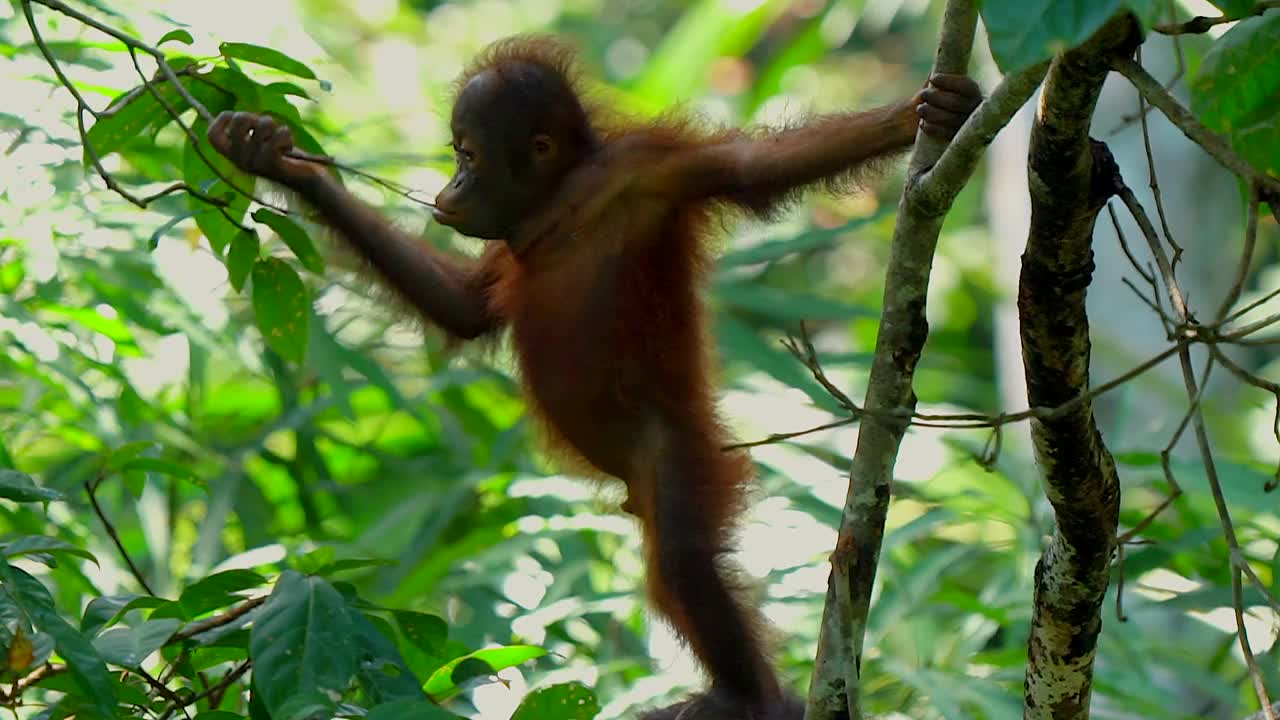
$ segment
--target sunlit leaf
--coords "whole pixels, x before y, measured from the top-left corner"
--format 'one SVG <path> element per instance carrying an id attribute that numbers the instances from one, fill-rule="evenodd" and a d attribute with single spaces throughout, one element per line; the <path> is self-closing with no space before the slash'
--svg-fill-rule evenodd
<path id="1" fill-rule="evenodd" d="M 157 47 L 171 41 L 189 45 L 193 44 L 194 40 L 189 31 L 181 28 L 177 28 L 169 31 L 156 43 Z"/>
<path id="2" fill-rule="evenodd" d="M 219 49 L 223 55 L 245 61 L 269 67 L 300 77 L 313 80 L 317 78 L 315 73 L 305 64 L 277 50 L 247 43 L 229 42 L 222 42 Z"/>
<path id="3" fill-rule="evenodd" d="M 545 655 L 547 650 L 539 647 L 526 645 L 513 645 L 503 647 L 485 648 L 451 660 L 435 671 L 425 684 L 425 689 L 432 697 L 440 697 L 457 689 L 459 684 L 478 675 L 486 675 L 493 674 L 505 668 L 514 666 Z M 454 676 L 455 671 L 466 667 L 476 661 L 483 664 L 481 670 L 465 670 L 456 680 Z"/>

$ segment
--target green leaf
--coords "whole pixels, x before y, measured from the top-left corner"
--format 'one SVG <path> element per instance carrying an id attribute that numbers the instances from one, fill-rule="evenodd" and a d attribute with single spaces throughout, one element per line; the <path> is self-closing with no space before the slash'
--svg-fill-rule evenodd
<path id="1" fill-rule="evenodd" d="M 317 75 L 306 65 L 277 50 L 247 43 L 223 42 L 220 46 L 220 51 L 225 56 L 277 69 L 290 74 L 307 79 L 315 80 Z"/>
<path id="2" fill-rule="evenodd" d="M 439 697 L 457 690 L 460 683 L 477 675 L 476 671 L 467 667 L 473 661 L 478 661 L 484 664 L 486 669 L 482 674 L 493 674 L 503 669 L 546 655 L 546 650 L 540 647 L 525 645 L 508 646 L 482 649 L 454 659 L 446 663 L 434 672 L 425 685 L 426 692 L 433 697 Z M 456 680 L 454 674 L 460 667 L 464 670 Z"/>
<path id="3" fill-rule="evenodd" d="M 314 570 L 314 574 L 328 576 L 345 571 L 377 567 L 389 567 L 397 564 L 393 561 L 381 558 L 342 558 L 323 564 Z"/>
<path id="4" fill-rule="evenodd" d="M 310 306 L 310 299 L 302 280 L 292 268 L 282 260 L 273 257 L 260 260 L 255 263 L 252 273 L 253 282 L 252 299 L 257 324 L 268 346 L 283 357 L 301 364 L 307 343 L 307 325 Z"/>
<path id="5" fill-rule="evenodd" d="M 111 472 L 120 472 L 129 461 L 139 457 L 142 453 L 157 447 L 155 441 L 145 440 L 132 442 L 118 447 L 110 451 L 105 460 L 105 469 Z"/>
<path id="6" fill-rule="evenodd" d="M 153 85 L 155 95 L 143 86 L 132 89 L 112 100 L 107 113 L 100 115 L 87 132 L 88 140 L 100 159 L 121 150 L 137 137 L 158 131 L 173 121 L 173 117 L 156 98 L 157 93 L 175 113 L 180 115 L 190 109 L 190 105 L 170 82 L 161 82 Z M 185 89 L 214 114 L 228 107 L 229 99 L 216 88 L 197 79 L 185 78 L 181 80 Z M 86 167 L 92 162 L 86 149 L 83 160 Z"/>
<path id="7" fill-rule="evenodd" d="M 348 606 L 348 611 L 354 628 L 360 661 L 356 675 L 361 687 L 372 702 L 379 703 L 397 699 L 426 699 L 421 682 L 412 672 L 393 641 L 384 634 L 373 621 L 357 610 Z M 383 622 L 384 626 L 390 631 L 390 626 Z"/>
<path id="8" fill-rule="evenodd" d="M 456 720 L 457 716 L 445 710 L 428 700 L 399 699 L 374 706 L 366 716 L 366 720 Z"/>
<path id="9" fill-rule="evenodd" d="M 158 247 L 160 239 L 173 228 L 181 222 L 196 215 L 196 211 L 188 211 L 179 214 L 171 218 L 154 231 L 149 238 L 148 243 L 148 250 L 153 251 Z"/>
<path id="10" fill-rule="evenodd" d="M 278 233 L 286 244 L 305 268 L 315 273 L 322 273 L 324 269 L 324 263 L 307 233 L 291 219 L 268 209 L 263 208 L 254 212 L 252 216 L 254 220 L 270 227 Z"/>
<path id="11" fill-rule="evenodd" d="M 96 597 L 89 601 L 80 623 L 81 631 L 90 636 L 97 634 L 102 628 L 113 624 L 131 610 L 155 608 L 170 602 L 161 598 L 144 595 L 126 594 L 128 595 L 104 596 Z"/>
<path id="12" fill-rule="evenodd" d="M 144 621 L 136 627 L 113 627 L 92 642 L 99 653 L 108 663 L 127 668 L 138 668 L 147 657 L 163 646 L 182 624 L 180 620 L 169 618 Z"/>
<path id="13" fill-rule="evenodd" d="M 511 720 L 591 720 L 600 712 L 600 706 L 593 691 L 580 683 L 571 682 L 551 686 L 537 690 L 526 697 L 512 716 Z"/>
<path id="14" fill-rule="evenodd" d="M 6 557 L 13 557 L 25 554 L 38 553 L 66 553 L 92 561 L 95 565 L 100 564 L 93 554 L 60 538 L 40 535 L 23 536 L 9 542 L 0 544 L 0 552 Z"/>
<path id="15" fill-rule="evenodd" d="M 416 647 L 429 655 L 435 655 L 441 652 L 447 639 L 448 631 L 448 625 L 443 619 L 437 616 L 425 613 L 402 610 L 397 610 L 392 613 L 401 632 L 406 639 Z"/>
<path id="16" fill-rule="evenodd" d="M 259 257 L 260 243 L 257 233 L 251 229 L 239 231 L 232 239 L 226 265 L 232 287 L 238 292 L 242 291 L 254 264 Z"/>
<path id="17" fill-rule="evenodd" d="M 227 201 L 229 206 L 220 209 L 194 196 L 188 196 L 188 204 L 199 227 L 217 254 L 221 255 L 229 243 L 242 229 L 237 223 L 242 223 L 256 185 L 255 179 L 239 169 L 210 145 L 206 137 L 207 124 L 202 118 L 192 122 L 192 130 L 199 143 L 193 143 L 188 137 L 183 148 L 183 178 L 186 183 L 210 196 Z"/>
<path id="18" fill-rule="evenodd" d="M 0 559 L 0 591 L 5 592 L 30 620 L 36 629 L 53 637 L 58 654 L 63 658 L 74 680 L 91 704 L 90 709 L 103 719 L 115 717 L 116 694 L 114 685 L 103 660 L 89 640 L 57 613 L 52 597 L 40 582 L 24 571 Z"/>
<path id="19" fill-rule="evenodd" d="M 189 618 L 193 618 L 215 609 L 231 605 L 242 600 L 236 593 L 264 586 L 267 582 L 266 578 L 255 572 L 245 569 L 235 569 L 215 573 L 199 580 L 186 587 L 182 592 L 178 601 Z"/>
<path id="20" fill-rule="evenodd" d="M 31 476 L 16 470 L 8 469 L 0 469 L 0 498 L 18 502 L 47 502 L 62 499 L 61 493 L 55 490 L 37 486 Z"/>
<path id="21" fill-rule="evenodd" d="M 194 40 L 189 31 L 181 28 L 177 28 L 166 33 L 156 44 L 157 47 L 171 41 L 189 45 L 193 44 Z"/>
<path id="22" fill-rule="evenodd" d="M 304 89 L 294 83 L 283 81 L 271 83 L 265 86 L 265 90 L 280 95 L 290 95 L 307 99 L 311 99 L 309 93 Z"/>
<path id="23" fill-rule="evenodd" d="M 332 713 L 335 700 L 345 693 L 357 670 L 357 650 L 352 635 L 355 630 L 347 606 L 340 593 L 323 579 L 304 576 L 294 571 L 285 571 L 280 577 L 272 593 L 257 615 L 250 637 L 250 654 L 254 664 L 254 683 L 270 716 L 279 720 L 317 709 Z"/>
<path id="24" fill-rule="evenodd" d="M 1192 86 L 1192 109 L 1212 129 L 1227 133 L 1235 149 L 1256 167 L 1274 177 L 1280 177 L 1280 121 L 1274 109 L 1280 104 L 1280 54 L 1274 51 L 1280 44 L 1280 15 L 1272 14 L 1242 21 L 1218 39 L 1206 55 Z"/>
<path id="25" fill-rule="evenodd" d="M 1256 4 L 1256 0 L 1209 0 L 1212 4 L 1221 10 L 1224 14 L 1239 17 L 1251 12 Z"/>
<path id="26" fill-rule="evenodd" d="M 1006 73 L 1016 72 L 1082 43 L 1119 12 L 1131 10 L 1141 18 L 1150 19 L 1158 5 L 1156 0 L 986 0 L 980 4 L 981 15 L 987 30 L 992 53 L 1001 69 Z"/>
<path id="27" fill-rule="evenodd" d="M 142 471 L 155 473 L 181 479 L 196 480 L 195 473 L 189 468 L 181 464 L 159 458 L 147 457 L 141 457 L 130 460 L 124 464 L 122 470 L 126 472 L 133 471 Z"/>

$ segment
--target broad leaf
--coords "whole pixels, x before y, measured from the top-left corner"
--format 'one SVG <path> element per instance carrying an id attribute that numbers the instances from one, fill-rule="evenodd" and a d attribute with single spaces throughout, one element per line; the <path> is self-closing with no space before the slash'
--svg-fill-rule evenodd
<path id="1" fill-rule="evenodd" d="M 600 706 L 593 691 L 580 683 L 573 682 L 555 685 L 537 690 L 526 697 L 510 720 L 591 720 L 600 712 Z"/>
<path id="2" fill-rule="evenodd" d="M 353 635 L 356 630 L 342 595 L 323 579 L 305 576 L 293 571 L 286 571 L 280 577 L 271 595 L 258 614 L 250 638 L 250 653 L 254 663 L 254 683 L 271 717 L 280 720 L 317 710 L 330 711 L 349 686 L 357 669 L 357 648 Z"/>
<path id="3" fill-rule="evenodd" d="M 310 299 L 304 284 L 295 271 L 284 261 L 274 257 L 260 260 L 255 263 L 252 273 L 253 282 L 252 299 L 257 324 L 269 347 L 286 359 L 300 363 L 305 353 Z"/>
<path id="4" fill-rule="evenodd" d="M 12 469 L 0 469 L 0 498 L 20 502 L 46 502 L 61 499 L 62 494 L 55 490 L 37 486 L 32 478 L 26 474 Z"/>
<path id="5" fill-rule="evenodd" d="M 266 585 L 267 579 L 261 575 L 248 569 L 236 569 L 216 573 L 196 581 L 182 591 L 179 602 L 191 619 L 212 610 L 234 604 L 242 600 L 236 593 Z"/>
<path id="6" fill-rule="evenodd" d="M 113 627 L 92 642 L 99 654 L 108 662 L 118 666 L 129 668 L 138 668 L 147 657 L 162 647 L 165 643 L 182 624 L 180 620 L 168 618 L 145 621 L 135 627 Z"/>
<path id="7" fill-rule="evenodd" d="M 1015 72 L 1081 44 L 1119 12 L 1132 11 L 1140 18 L 1150 19 L 1161 6 L 1156 0 L 986 0 L 980 4 L 983 21 L 988 33 L 992 53 L 1000 67 L 1007 73 Z"/>
<path id="8" fill-rule="evenodd" d="M 1233 146 L 1256 167 L 1275 177 L 1280 177 L 1280 119 L 1275 111 L 1280 105 L 1280 54 L 1275 51 L 1280 45 L 1280 15 L 1271 14 L 1240 22 L 1218 40 L 1206 55 L 1192 86 L 1192 107 L 1201 120 L 1211 128 L 1228 134 Z"/>
<path id="9" fill-rule="evenodd" d="M 429 700 L 414 700 L 401 699 L 377 705 L 369 711 L 366 720 L 456 720 L 457 716 L 441 708 Z"/>
<path id="10" fill-rule="evenodd" d="M 220 45 L 220 50 L 225 56 L 273 68 L 306 79 L 316 80 L 316 75 L 307 65 L 275 49 L 246 43 L 225 42 Z"/>
<path id="11" fill-rule="evenodd" d="M 460 684 L 476 676 L 493 674 L 500 670 L 546 655 L 546 650 L 540 647 L 525 645 L 508 646 L 482 649 L 451 660 L 434 672 L 425 685 L 426 692 L 434 697 L 444 696 L 458 689 Z M 475 670 L 467 669 L 476 662 L 481 663 L 481 669 Z M 459 676 L 455 678 L 455 671 L 460 671 Z"/>
<path id="12" fill-rule="evenodd" d="M 0 544 L 0 553 L 7 557 L 13 557 L 26 554 L 37 553 L 65 553 L 89 560 L 95 564 L 99 564 L 95 556 L 88 551 L 60 538 L 41 535 L 23 536 L 6 543 Z"/>
<path id="13" fill-rule="evenodd" d="M 288 217 L 264 208 L 253 212 L 253 219 L 272 228 L 276 231 L 304 267 L 314 273 L 323 273 L 325 263 L 315 248 L 307 232 Z"/>
<path id="14" fill-rule="evenodd" d="M 250 228 L 239 232 L 235 235 L 231 242 L 226 264 L 231 285 L 237 292 L 242 291 L 254 264 L 258 260 L 260 249 L 260 243 L 257 233 Z"/>
<path id="15" fill-rule="evenodd" d="M 40 582 L 24 571 L 0 560 L 0 586 L 31 621 L 36 629 L 53 637 L 58 654 L 64 659 L 76 684 L 83 692 L 91 710 L 102 718 L 114 718 L 116 699 L 115 687 L 108 673 L 103 659 L 86 636 L 65 621 L 56 610 L 52 597 Z"/>

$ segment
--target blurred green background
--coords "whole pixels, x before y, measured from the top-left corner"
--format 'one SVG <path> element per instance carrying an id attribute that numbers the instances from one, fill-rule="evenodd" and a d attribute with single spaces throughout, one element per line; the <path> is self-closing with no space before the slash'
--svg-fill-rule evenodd
<path id="1" fill-rule="evenodd" d="M 149 440 L 197 481 L 141 470 L 103 486 L 100 497 L 129 551 L 161 595 L 220 568 L 269 566 L 319 547 L 392 562 L 348 574 L 363 595 L 383 604 L 441 613 L 455 638 L 471 646 L 518 641 L 545 645 L 553 654 L 470 693 L 476 716 L 504 719 L 531 687 L 574 678 L 595 687 L 610 718 L 701 686 L 691 660 L 642 604 L 634 523 L 616 512 L 618 493 L 557 473 L 532 443 L 506 347 L 449 349 L 332 251 L 327 272 L 303 274 L 314 301 L 303 365 L 266 350 L 247 296 L 235 292 L 180 195 L 140 211 L 86 177 L 70 99 L 31 46 L 20 11 L 2 3 L 0 19 L 0 467 L 18 467 L 72 498 L 49 512 L 0 504 L 0 533 L 52 534 L 92 549 L 103 562 L 36 567 L 66 608 L 133 586 L 79 488 L 97 472 L 103 451 Z M 579 47 L 597 96 L 641 117 L 675 108 L 714 123 L 779 125 L 815 112 L 878 106 L 910 95 L 928 76 L 941 5 L 920 0 L 484 0 L 477 2 L 290 0 L 119 2 L 110 21 L 152 43 L 180 23 L 193 34 L 192 57 L 216 55 L 219 41 L 261 43 L 308 62 L 322 82 L 300 82 L 311 99 L 289 97 L 315 138 L 338 160 L 433 195 L 449 174 L 447 114 L 452 78 L 488 42 L 516 32 L 558 32 Z M 863 669 L 868 707 L 891 718 L 1007 718 L 1018 717 L 1034 563 L 1052 526 L 1022 427 L 1008 428 L 992 471 L 973 461 L 989 438 L 980 432 L 912 430 L 903 447 Z M 828 422 L 838 408 L 779 342 L 806 320 L 830 378 L 860 399 L 874 342 L 900 169 L 849 197 L 813 196 L 774 223 L 726 219 L 721 262 L 708 289 L 723 372 L 723 410 L 744 441 Z M 1094 717 L 1231 718 L 1249 695 L 1231 626 L 1227 557 L 1207 491 L 1194 463 L 1175 463 L 1186 494 L 1125 553 L 1124 623 L 1108 612 L 1100 644 Z M 922 410 L 994 412 L 1024 408 L 1013 296 L 1026 221 L 1025 148 L 1030 107 L 1004 133 L 947 220 L 930 288 L 930 340 L 915 384 Z M 755 449 L 759 483 L 736 557 L 775 630 L 783 676 L 798 691 L 806 686 L 856 426 Z M 1167 201 L 1187 255 L 1182 271 L 1192 297 L 1216 303 L 1234 270 L 1219 254 L 1240 244 L 1240 189 L 1156 117 L 1152 119 Z M 1276 456 L 1267 397 L 1221 382 L 1205 398 L 1243 545 L 1275 589 L 1280 575 L 1278 502 L 1262 490 Z M 1098 403 L 1103 432 L 1121 464 L 1125 526 L 1134 524 L 1164 497 L 1157 455 L 1186 407 L 1172 368 L 1161 368 Z M 1111 378 L 1160 349 L 1164 331 L 1120 282 L 1124 270 L 1110 228 L 1099 226 L 1095 287 L 1095 380 Z M 124 48 L 46 11 L 40 17 L 58 56 L 97 108 L 138 84 Z M 136 187 L 159 188 L 181 175 L 183 139 L 171 124 L 106 158 L 107 167 Z M 1095 127 L 1141 186 L 1145 165 L 1134 126 L 1112 132 L 1137 105 L 1129 89 L 1108 86 Z M 430 242 L 475 254 L 479 245 L 431 224 L 423 207 L 356 178 L 349 186 Z M 1278 230 L 1266 220 L 1259 243 L 1263 263 L 1249 289 L 1276 286 Z M 1273 646 L 1279 626 L 1254 592 L 1248 617 L 1258 651 Z M 1176 71 L 1170 44 L 1153 40 L 1145 58 L 1166 79 Z M 1262 347 L 1240 361 L 1274 379 L 1274 352 Z M 988 89 L 999 74 L 981 49 L 973 73 Z M 1181 40 L 1190 76 L 1209 40 Z M 244 66 L 260 82 L 289 79 L 264 67 Z M 1280 682 L 1273 655 L 1262 655 L 1273 688 Z"/>

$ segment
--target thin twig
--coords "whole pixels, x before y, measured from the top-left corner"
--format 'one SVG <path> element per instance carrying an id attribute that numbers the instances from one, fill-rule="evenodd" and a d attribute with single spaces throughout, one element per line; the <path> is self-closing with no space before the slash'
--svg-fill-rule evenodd
<path id="1" fill-rule="evenodd" d="M 1252 17 L 1259 16 L 1271 9 L 1280 8 L 1280 0 L 1259 0 L 1251 10 L 1235 14 L 1224 14 L 1220 16 L 1197 16 L 1187 21 L 1155 25 L 1152 29 L 1154 32 L 1176 37 L 1185 34 L 1202 34 L 1219 25 L 1236 22 Z"/>
<path id="2" fill-rule="evenodd" d="M 85 482 L 85 487 L 92 508 L 111 539 L 132 575 L 147 595 L 155 596 L 144 576 L 127 551 L 113 524 L 109 520 L 100 505 L 96 497 L 96 489 L 106 477 L 100 473 L 94 479 Z"/>
<path id="3" fill-rule="evenodd" d="M 42 681 L 68 671 L 67 665 L 46 663 L 15 681 L 7 694 L 0 690 L 0 706 L 10 707 L 18 703 L 25 691 L 37 685 Z"/>
<path id="4" fill-rule="evenodd" d="M 1167 219 L 1158 180 L 1151 144 L 1149 126 L 1145 109 L 1146 102 L 1142 95 L 1138 93 L 1140 116 L 1140 127 L 1146 161 L 1148 169 L 1148 183 L 1155 203 L 1163 234 L 1165 240 L 1173 250 L 1171 265 L 1175 273 L 1178 264 L 1183 254 L 1183 248 L 1175 241 Z M 1137 51 L 1137 61 L 1141 63 L 1141 47 Z"/>
<path id="5" fill-rule="evenodd" d="M 965 413 L 936 414 L 905 411 L 902 407 L 878 411 L 853 404 L 848 406 L 851 416 L 801 430 L 773 434 L 761 439 L 722 446 L 722 450 L 728 451 L 783 442 L 807 435 L 854 424 L 868 417 L 897 422 L 907 421 L 910 426 L 940 429 L 991 429 L 1030 419 L 1053 420 L 1070 412 L 1080 405 L 1123 385 L 1148 371 L 1176 354 L 1187 345 L 1201 341 L 1200 336 L 1184 335 L 1168 347 L 1124 373 L 1104 383 L 1092 387 L 1087 391 L 1053 408 L 1035 407 L 1015 412 L 994 414 Z"/>
<path id="6" fill-rule="evenodd" d="M 1217 322 L 1221 323 L 1226 317 L 1232 306 L 1238 301 L 1249 275 L 1249 271 L 1253 260 L 1258 232 L 1258 222 L 1260 198 L 1258 184 L 1250 181 L 1249 186 L 1247 216 L 1243 249 L 1233 285 L 1223 300 L 1216 315 Z"/>
<path id="7" fill-rule="evenodd" d="M 1122 56 L 1111 57 L 1111 67 L 1128 79 L 1147 101 L 1158 109 L 1191 140 L 1199 145 L 1212 157 L 1233 173 L 1247 180 L 1254 180 L 1272 192 L 1280 193 L 1280 179 L 1272 178 L 1262 173 L 1237 154 L 1223 138 L 1204 125 L 1166 90 L 1140 65 L 1130 58 Z"/>
<path id="8" fill-rule="evenodd" d="M 1256 694 L 1269 720 L 1277 720 L 1270 711 L 1271 701 L 1251 646 L 1246 625 L 1244 621 L 1242 572 L 1237 561 L 1241 551 L 1231 515 L 1225 499 L 1198 399 L 1202 389 L 1195 376 L 1189 349 L 1184 345 L 1178 353 L 1185 388 L 1188 396 L 1197 407 L 1191 414 L 1191 423 L 1202 463 L 1223 533 L 1232 557 L 1231 584 L 1237 639 Z M 1149 217 L 1117 172 L 1113 179 L 1115 188 L 1141 228 L 1161 274 L 1161 278 L 1178 321 L 1185 327 L 1192 329 L 1196 321 L 1187 307 L 1185 298 L 1173 275 L 1172 266 L 1160 243 Z"/>
<path id="9" fill-rule="evenodd" d="M 248 599 L 223 613 L 191 624 L 173 635 L 172 641 L 183 641 L 215 628 L 230 624 L 265 602 L 267 596 L 261 596 Z"/>

